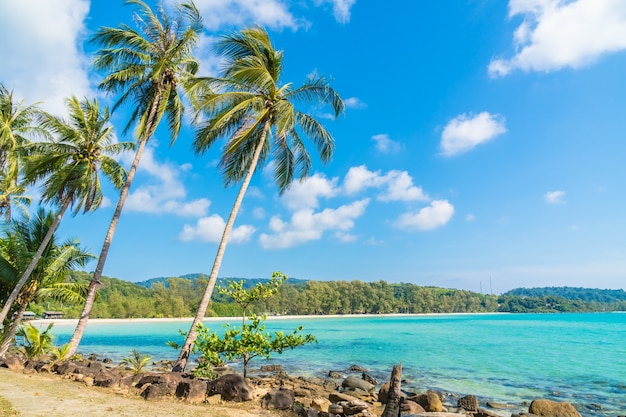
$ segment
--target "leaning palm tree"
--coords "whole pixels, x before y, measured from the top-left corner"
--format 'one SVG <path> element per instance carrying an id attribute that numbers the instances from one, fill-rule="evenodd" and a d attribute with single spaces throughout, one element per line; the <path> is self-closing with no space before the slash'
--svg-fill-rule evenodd
<path id="1" fill-rule="evenodd" d="M 68 282 L 69 272 L 79 267 L 83 267 L 85 263 L 95 257 L 79 247 L 77 242 L 69 240 L 60 245 L 56 243 L 54 234 L 49 239 L 35 268 L 32 273 L 29 281 L 22 289 L 17 299 L 17 307 L 10 325 L 4 329 L 0 345 L 0 357 L 5 353 L 19 328 L 23 314 L 30 302 L 54 300 L 66 303 L 76 303 L 82 301 L 84 297 L 84 285 Z M 37 250 L 47 235 L 55 220 L 55 215 L 40 208 L 34 218 L 30 221 L 17 221 L 13 223 L 0 249 L 0 275 L 9 280 L 17 280 L 28 264 L 29 254 Z"/>
<path id="2" fill-rule="evenodd" d="M 184 111 L 180 93 L 181 86 L 197 72 L 198 62 L 191 54 L 199 33 L 202 29 L 202 20 L 199 12 L 193 2 L 184 3 L 177 8 L 178 13 L 175 19 L 170 19 L 161 6 L 157 15 L 142 0 L 126 0 L 125 4 L 137 6 L 140 10 L 135 19 L 139 26 L 139 32 L 123 24 L 117 28 L 102 27 L 98 30 L 92 40 L 103 47 L 96 53 L 95 68 L 108 74 L 100 84 L 100 88 L 110 93 L 122 94 L 112 109 L 117 108 L 130 100 L 134 102 L 134 109 L 124 132 L 136 124 L 137 145 L 135 157 L 130 168 L 105 238 L 78 324 L 70 340 L 69 355 L 74 354 L 85 330 L 93 305 L 111 243 L 134 176 L 145 146 L 166 114 L 172 144 L 177 137 L 181 127 Z"/>
<path id="3" fill-rule="evenodd" d="M 30 203 L 30 198 L 24 195 L 25 188 L 21 182 L 19 173 L 20 161 L 23 155 L 24 147 L 32 138 L 41 136 L 45 137 L 49 134 L 37 123 L 42 112 L 37 104 L 25 105 L 23 101 L 17 102 L 14 97 L 12 92 L 0 83 L 0 216 L 4 216 L 8 224 L 12 216 L 12 207 L 15 203 L 25 214 L 29 213 L 24 207 Z"/>
<path id="4" fill-rule="evenodd" d="M 59 207 L 54 221 L 36 252 L 30 257 L 30 262 L 7 299 L 0 315 L 0 324 L 4 321 L 8 313 L 23 287 L 29 280 L 39 260 L 68 208 L 73 207 L 75 213 L 93 211 L 99 207 L 103 198 L 100 179 L 100 173 L 104 174 L 117 189 L 121 188 L 126 178 L 126 172 L 112 156 L 133 148 L 134 144 L 129 142 L 115 143 L 113 129 L 109 122 L 110 115 L 107 109 L 102 112 L 96 100 L 91 101 L 72 98 L 67 100 L 69 112 L 69 121 L 46 114 L 40 124 L 57 137 L 50 141 L 34 142 L 29 145 L 29 156 L 24 159 L 24 175 L 28 183 L 43 182 L 42 203 L 51 203 Z"/>
<path id="5" fill-rule="evenodd" d="M 310 77 L 303 86 L 293 89 L 291 83 L 280 84 L 283 55 L 282 51 L 275 50 L 266 31 L 256 26 L 234 34 L 224 36 L 217 44 L 217 50 L 226 60 L 222 76 L 199 79 L 189 88 L 194 95 L 194 104 L 206 118 L 197 131 L 194 142 L 195 152 L 203 154 L 220 138 L 227 138 L 220 163 L 226 185 L 242 183 L 225 227 L 203 297 L 174 367 L 174 371 L 184 370 L 197 335 L 197 328 L 203 319 L 209 304 L 232 227 L 253 174 L 271 156 L 275 163 L 275 179 L 281 193 L 287 189 L 294 177 L 304 178 L 310 173 L 311 161 L 301 135 L 307 136 L 313 141 L 324 163 L 331 160 L 334 148 L 334 139 L 314 117 L 297 109 L 294 102 L 331 104 L 336 118 L 344 109 L 343 101 L 323 77 Z"/>

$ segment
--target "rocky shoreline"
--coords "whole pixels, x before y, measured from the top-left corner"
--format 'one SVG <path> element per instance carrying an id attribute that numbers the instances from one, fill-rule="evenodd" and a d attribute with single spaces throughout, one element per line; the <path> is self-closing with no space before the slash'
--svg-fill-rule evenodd
<path id="1" fill-rule="evenodd" d="M 527 403 L 510 405 L 481 400 L 473 395 L 462 396 L 431 390 L 424 392 L 408 392 L 402 387 L 401 366 L 395 367 L 389 381 L 378 381 L 369 374 L 367 369 L 354 365 L 344 370 L 329 372 L 326 377 L 296 377 L 288 375 L 280 365 L 261 366 L 252 377 L 245 378 L 228 368 L 219 369 L 219 376 L 213 380 L 195 378 L 189 374 L 167 372 L 169 363 L 154 363 L 152 372 L 134 373 L 132 369 L 114 364 L 109 359 L 99 360 L 94 354 L 88 359 L 69 361 L 28 361 L 17 355 L 9 354 L 0 360 L 0 366 L 17 372 L 32 373 L 50 373 L 89 386 L 103 387 L 127 394 L 140 396 L 147 401 L 179 401 L 190 404 L 205 404 L 209 406 L 228 402 L 255 401 L 268 410 L 288 410 L 295 416 L 310 417 L 397 417 L 519 417 L 581 417 L 581 413 L 570 403 L 540 399 Z"/>

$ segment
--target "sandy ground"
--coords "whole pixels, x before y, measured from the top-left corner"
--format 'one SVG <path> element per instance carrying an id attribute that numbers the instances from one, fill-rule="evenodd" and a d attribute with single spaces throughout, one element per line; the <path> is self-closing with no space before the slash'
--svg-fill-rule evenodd
<path id="1" fill-rule="evenodd" d="M 287 416 L 288 414 L 280 412 L 272 412 L 262 409 L 257 402 L 235 403 L 224 403 L 224 405 L 191 405 L 173 401 L 148 402 L 139 397 L 124 395 L 109 389 L 90 387 L 49 374 L 25 374 L 0 367 L 0 417 L 108 417 L 141 417 L 145 416 L 156 417 L 196 417 L 247 417 L 270 416 Z"/>

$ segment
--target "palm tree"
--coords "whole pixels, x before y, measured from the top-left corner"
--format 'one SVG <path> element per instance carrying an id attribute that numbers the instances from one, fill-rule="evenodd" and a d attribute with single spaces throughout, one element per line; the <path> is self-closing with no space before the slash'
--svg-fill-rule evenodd
<path id="1" fill-rule="evenodd" d="M 80 302 L 84 297 L 84 286 L 76 283 L 65 282 L 70 272 L 78 267 L 83 267 L 87 261 L 96 257 L 82 250 L 76 242 L 68 240 L 61 245 L 56 244 L 54 232 L 45 246 L 41 256 L 28 282 L 19 293 L 17 300 L 18 307 L 10 325 L 5 328 L 0 346 L 0 357 L 5 353 L 19 328 L 23 313 L 30 302 L 35 301 L 55 300 L 70 303 Z M 55 215 L 40 208 L 35 218 L 29 222 L 21 221 L 14 222 L 5 239 L 0 251 L 0 275 L 3 279 L 15 281 L 28 266 L 29 255 L 40 248 L 42 243 L 46 238 L 54 223 Z"/>
<path id="2" fill-rule="evenodd" d="M 75 215 L 82 209 L 84 213 L 97 209 L 101 203 L 103 198 L 99 173 L 103 173 L 118 190 L 122 187 L 126 177 L 126 173 L 119 163 L 110 156 L 134 148 L 131 142 L 114 143 L 113 127 L 109 123 L 110 116 L 108 110 L 101 111 L 96 100 L 90 101 L 86 99 L 82 101 L 71 97 L 67 102 L 70 117 L 68 121 L 49 115 L 42 116 L 41 125 L 57 137 L 50 141 L 34 142 L 29 145 L 29 156 L 24 159 L 24 174 L 27 182 L 32 183 L 43 181 L 42 202 L 58 205 L 59 209 L 52 224 L 37 250 L 31 258 L 29 264 L 6 301 L 0 316 L 0 324 L 4 321 L 23 287 L 29 280 L 38 262 L 59 224 L 66 210 L 72 205 Z"/>
<path id="3" fill-rule="evenodd" d="M 24 214 L 28 213 L 25 207 L 30 203 L 30 199 L 24 195 L 25 187 L 21 183 L 19 174 L 20 160 L 23 155 L 24 145 L 28 144 L 30 138 L 41 136 L 45 137 L 49 134 L 37 122 L 42 112 L 36 104 L 25 106 L 23 101 L 18 102 L 14 99 L 13 92 L 8 90 L 0 82 L 0 216 L 4 216 L 7 223 L 11 220 L 13 203 L 17 204 Z"/>
<path id="4" fill-rule="evenodd" d="M 308 136 L 316 146 L 322 161 L 327 162 L 331 160 L 334 148 L 334 139 L 314 117 L 295 108 L 294 102 L 331 104 L 336 118 L 344 109 L 343 101 L 323 77 L 310 77 L 303 86 L 293 89 L 291 83 L 280 84 L 283 55 L 282 51 L 275 50 L 266 31 L 258 26 L 234 34 L 223 36 L 217 45 L 217 50 L 227 61 L 221 78 L 200 78 L 189 88 L 194 94 L 194 103 L 207 120 L 201 124 L 194 140 L 195 152 L 203 154 L 220 138 L 227 138 L 220 163 L 226 185 L 242 182 L 240 188 L 223 233 L 204 295 L 173 370 L 183 372 L 197 335 L 197 327 L 202 322 L 211 297 L 231 230 L 250 181 L 256 169 L 264 164 L 271 154 L 275 162 L 275 179 L 281 193 L 286 190 L 295 176 L 302 179 L 308 175 L 311 167 L 311 160 L 300 135 Z"/>
<path id="5" fill-rule="evenodd" d="M 201 16 L 193 2 L 184 3 L 177 8 L 178 16 L 172 21 L 161 6 L 157 15 L 142 0 L 126 0 L 125 4 L 137 6 L 140 10 L 135 16 L 139 26 L 139 32 L 123 24 L 117 28 L 102 27 L 98 30 L 92 40 L 103 47 L 96 53 L 95 68 L 108 74 L 100 84 L 100 88 L 108 92 L 122 94 L 112 109 L 114 110 L 131 99 L 135 104 L 134 110 L 124 131 L 136 124 L 137 145 L 136 154 L 123 187 L 103 245 L 78 324 L 70 340 L 70 356 L 74 354 L 85 330 L 93 305 L 111 243 L 125 202 L 138 165 L 146 145 L 160 123 L 162 117 L 166 114 L 172 144 L 177 137 L 181 127 L 184 110 L 179 89 L 197 72 L 198 62 L 191 54 L 203 25 Z"/>

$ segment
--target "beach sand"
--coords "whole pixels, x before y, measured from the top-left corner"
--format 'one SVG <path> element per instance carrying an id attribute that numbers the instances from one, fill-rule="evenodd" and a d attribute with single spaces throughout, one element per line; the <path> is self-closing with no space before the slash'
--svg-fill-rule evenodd
<path id="1" fill-rule="evenodd" d="M 116 392 L 108 388 L 89 387 L 84 384 L 63 379 L 59 375 L 33 373 L 27 374 L 0 368 L 0 417 L 18 416 L 23 417 L 139 417 L 147 416 L 156 417 L 192 417 L 196 416 L 211 417 L 224 417 L 293 416 L 287 412 L 269 411 L 261 408 L 258 401 L 239 403 L 224 403 L 220 405 L 190 405 L 173 400 L 169 401 L 149 402 L 138 396 Z"/>

